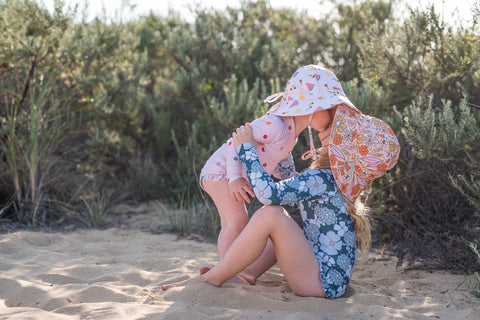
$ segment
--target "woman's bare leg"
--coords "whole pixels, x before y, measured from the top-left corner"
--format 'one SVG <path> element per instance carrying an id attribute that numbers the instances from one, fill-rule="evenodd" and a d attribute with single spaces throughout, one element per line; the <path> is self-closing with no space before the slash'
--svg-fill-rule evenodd
<path id="1" fill-rule="evenodd" d="M 230 195 L 228 183 L 226 180 L 216 182 L 208 181 L 204 181 L 204 187 L 214 202 L 220 215 L 221 223 L 221 229 L 217 241 L 217 245 L 220 257 L 221 259 L 228 249 L 244 228 L 248 222 L 248 214 L 244 202 L 234 201 Z M 275 254 L 273 246 L 270 242 L 266 247 L 264 253 L 250 266 L 242 272 L 241 279 L 236 278 L 231 281 L 233 282 L 245 284 L 246 281 L 250 284 L 254 284 L 257 277 L 258 277 L 272 267 L 276 262 Z"/>
<path id="2" fill-rule="evenodd" d="M 253 216 L 248 224 L 217 265 L 201 276 L 202 280 L 217 287 L 240 272 L 250 265 L 263 253 L 269 238 L 272 240 L 278 262 L 292 290 L 298 295 L 307 296 L 326 297 L 319 277 L 320 269 L 318 262 L 311 248 L 302 231 L 295 222 L 281 206 L 267 206 L 258 210 Z"/>
<path id="3" fill-rule="evenodd" d="M 264 250 L 258 259 L 257 259 L 250 265 L 246 269 L 242 271 L 242 275 L 247 278 L 250 283 L 254 283 L 257 278 L 267 271 L 274 265 L 275 265 L 277 261 L 275 253 L 275 249 L 271 240 L 268 238 L 267 244 Z"/>

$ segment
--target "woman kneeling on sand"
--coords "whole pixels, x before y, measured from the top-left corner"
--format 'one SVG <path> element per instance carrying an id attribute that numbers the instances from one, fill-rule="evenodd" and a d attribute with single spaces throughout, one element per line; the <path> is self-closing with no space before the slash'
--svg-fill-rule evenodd
<path id="1" fill-rule="evenodd" d="M 252 281 L 244 271 L 263 253 L 270 238 L 273 244 L 275 257 L 291 288 L 297 295 L 330 298 L 337 298 L 343 296 L 351 278 L 358 251 L 366 252 L 370 239 L 370 229 L 365 208 L 358 197 L 363 189 L 370 193 L 373 179 L 381 176 L 395 165 L 398 159 L 399 149 L 398 141 L 389 126 L 379 119 L 363 115 L 359 110 L 346 104 L 341 104 L 332 108 L 332 124 L 327 131 L 318 133 L 323 147 L 309 169 L 293 178 L 275 183 L 265 171 L 258 159 L 251 130 L 248 124 L 239 128 L 233 135 L 234 142 L 247 177 L 259 201 L 266 205 L 254 213 L 246 226 L 219 262 L 211 269 L 204 269 L 200 279 L 218 287 L 228 280 L 243 278 Z M 281 205 L 298 201 L 303 222 L 303 231 Z"/>
<path id="2" fill-rule="evenodd" d="M 255 149 L 255 142 L 250 126 L 241 127 L 232 135 L 238 154 L 234 161 L 240 160 L 250 184 L 243 187 L 243 199 L 248 198 L 252 188 L 255 195 L 265 206 L 255 212 L 246 226 L 214 267 L 200 269 L 201 280 L 219 287 L 225 282 L 254 284 L 256 279 L 277 262 L 282 270 L 292 290 L 298 295 L 331 298 L 337 298 L 343 296 L 351 278 L 358 251 L 366 252 L 370 241 L 370 229 L 366 210 L 358 196 L 365 190 L 368 198 L 374 179 L 381 176 L 397 163 L 400 148 L 397 139 L 389 126 L 379 119 L 362 114 L 346 96 L 339 81 L 332 72 L 319 66 L 311 65 L 298 69 L 288 82 L 285 91 L 271 96 L 265 102 L 273 102 L 277 97 L 282 97 L 281 101 L 272 106 L 267 113 L 284 117 L 304 115 L 310 115 L 309 125 L 310 150 L 307 154 L 314 158 L 310 168 L 297 176 L 291 155 L 278 165 L 281 177 L 292 177 L 277 183 L 273 181 L 260 161 L 257 152 L 265 152 L 263 147 Z M 318 153 L 314 146 L 311 132 L 312 114 L 323 110 L 329 111 L 323 114 L 326 125 L 318 135 L 323 146 Z M 303 221 L 303 231 L 281 205 L 298 203 Z M 174 285 L 161 286 L 164 291 Z"/>

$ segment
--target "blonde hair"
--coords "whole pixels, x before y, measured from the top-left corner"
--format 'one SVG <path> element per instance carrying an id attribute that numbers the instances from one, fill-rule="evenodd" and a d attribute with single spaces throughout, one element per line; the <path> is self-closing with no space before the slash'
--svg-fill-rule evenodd
<path id="1" fill-rule="evenodd" d="M 366 254 L 371 240 L 371 230 L 370 223 L 369 208 L 358 197 L 354 203 L 344 197 L 347 207 L 347 212 L 353 220 L 355 225 L 355 229 L 357 244 L 358 248 L 362 254 Z"/>
<path id="2" fill-rule="evenodd" d="M 345 201 L 346 205 L 347 212 L 354 222 L 356 238 L 357 242 L 357 246 L 359 250 L 362 254 L 366 254 L 371 240 L 371 232 L 369 212 L 369 209 L 358 197 L 354 203 L 349 200 L 340 192 Z M 310 168 L 330 169 L 330 165 L 328 159 L 328 153 L 324 152 L 321 152 L 317 160 L 313 161 Z"/>

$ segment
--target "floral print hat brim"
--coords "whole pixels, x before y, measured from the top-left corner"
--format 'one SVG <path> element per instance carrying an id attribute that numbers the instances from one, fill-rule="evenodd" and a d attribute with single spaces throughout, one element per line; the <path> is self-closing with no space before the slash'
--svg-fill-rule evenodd
<path id="1" fill-rule="evenodd" d="M 286 85 L 285 92 L 277 93 L 268 97 L 263 101 L 270 103 L 282 97 L 281 101 L 272 106 L 267 113 L 279 116 L 298 116 L 312 114 L 317 111 L 329 109 L 339 104 L 345 104 L 355 110 L 359 111 L 346 96 L 340 83 L 334 73 L 327 69 L 316 65 L 308 65 L 300 68 L 294 73 Z"/>
<path id="2" fill-rule="evenodd" d="M 392 129 L 383 121 L 374 117 L 365 115 L 345 105 L 341 105 L 337 107 L 330 134 L 329 149 L 329 160 L 336 183 L 339 189 L 346 198 L 352 202 L 356 200 L 362 191 L 366 190 L 368 199 L 374 179 L 383 176 L 386 171 L 392 169 L 398 161 L 400 146 Z"/>

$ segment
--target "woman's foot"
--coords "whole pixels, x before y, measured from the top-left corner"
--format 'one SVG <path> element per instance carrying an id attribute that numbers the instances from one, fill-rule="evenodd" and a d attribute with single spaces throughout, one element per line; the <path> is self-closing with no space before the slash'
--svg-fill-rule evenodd
<path id="1" fill-rule="evenodd" d="M 255 285 L 255 279 L 252 277 L 241 273 L 226 281 L 225 283 L 231 283 L 247 285 Z M 207 267 L 203 267 L 201 268 L 200 269 L 200 275 L 202 275 L 208 272 L 211 268 Z M 203 281 L 203 276 L 202 279 Z"/>
<path id="2" fill-rule="evenodd" d="M 250 279 L 245 278 L 242 274 L 239 274 L 226 281 L 225 283 L 230 283 L 248 285 L 254 285 L 255 283 L 255 281 L 254 280 L 252 284 L 249 280 Z"/>

